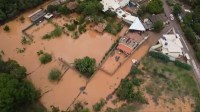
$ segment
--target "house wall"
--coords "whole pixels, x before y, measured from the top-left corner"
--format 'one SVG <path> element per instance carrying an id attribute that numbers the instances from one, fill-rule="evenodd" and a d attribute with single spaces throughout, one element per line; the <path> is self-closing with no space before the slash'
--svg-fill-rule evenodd
<path id="1" fill-rule="evenodd" d="M 122 8 L 126 6 L 129 2 L 131 0 L 121 0 L 121 2 L 119 2 L 120 7 Z"/>

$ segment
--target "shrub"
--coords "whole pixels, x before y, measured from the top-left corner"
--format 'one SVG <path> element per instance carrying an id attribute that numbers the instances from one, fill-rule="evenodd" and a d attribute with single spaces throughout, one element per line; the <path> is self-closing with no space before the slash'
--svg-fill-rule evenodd
<path id="1" fill-rule="evenodd" d="M 56 81 L 54 80 L 59 80 L 59 79 L 61 75 L 61 74 L 60 70 L 54 68 L 54 69 L 51 70 L 48 77 L 50 79 L 48 80 Z"/>
<path id="2" fill-rule="evenodd" d="M 170 61 L 169 57 L 163 54 L 158 52 L 150 51 L 149 54 L 151 56 L 154 58 L 156 58 L 162 60 L 162 61 L 167 63 L 168 62 Z"/>
<path id="3" fill-rule="evenodd" d="M 142 71 L 139 69 L 135 67 L 133 68 L 132 68 L 129 74 L 131 75 L 142 74 Z"/>
<path id="4" fill-rule="evenodd" d="M 52 36 L 50 34 L 46 34 L 41 38 L 44 39 L 51 39 Z"/>
<path id="5" fill-rule="evenodd" d="M 149 13 L 154 14 L 158 14 L 162 12 L 163 12 L 164 8 L 163 10 L 163 4 L 161 0 L 151 0 L 147 5 L 147 9 Z"/>
<path id="6" fill-rule="evenodd" d="M 91 58 L 87 56 L 82 59 L 76 59 L 74 63 L 75 67 L 79 72 L 83 74 L 87 77 L 93 76 L 91 75 L 94 73 L 96 69 L 95 65 L 96 67 L 96 60 L 93 58 Z"/>
<path id="7" fill-rule="evenodd" d="M 162 31 L 163 27 L 164 29 L 164 25 L 162 21 L 158 21 L 153 24 L 153 28 L 155 32 L 159 32 Z"/>
<path id="8" fill-rule="evenodd" d="M 77 25 L 73 23 L 71 24 L 65 24 L 65 25 L 69 31 L 74 31 L 77 27 Z"/>
<path id="9" fill-rule="evenodd" d="M 135 78 L 132 79 L 132 81 L 133 85 L 138 86 L 140 86 L 142 81 L 140 80 L 142 79 L 139 79 L 135 77 Z"/>
<path id="10" fill-rule="evenodd" d="M 47 53 L 43 53 L 40 57 L 39 59 L 42 64 L 46 64 L 52 61 L 52 56 L 51 55 Z"/>
<path id="11" fill-rule="evenodd" d="M 28 38 L 28 37 L 23 36 L 21 40 L 21 44 L 25 45 L 23 44 L 29 44 L 30 45 L 31 44 L 31 40 L 29 39 Z"/>
<path id="12" fill-rule="evenodd" d="M 101 110 L 106 103 L 107 102 L 103 99 L 101 99 L 100 102 L 99 102 L 94 105 L 93 106 L 93 110 L 96 112 L 102 111 Z"/>
<path id="13" fill-rule="evenodd" d="M 51 33 L 51 36 L 58 37 L 62 35 L 62 28 L 57 26 Z"/>
<path id="14" fill-rule="evenodd" d="M 3 27 L 4 31 L 9 32 L 10 30 L 10 29 L 8 25 L 5 25 L 4 29 Z"/>
<path id="15" fill-rule="evenodd" d="M 168 0 L 166 1 L 169 6 L 173 6 L 174 4 L 174 0 Z"/>
<path id="16" fill-rule="evenodd" d="M 191 66 L 185 63 L 183 63 L 179 61 L 175 60 L 177 61 L 174 61 L 175 65 L 179 67 L 187 70 L 191 70 Z"/>

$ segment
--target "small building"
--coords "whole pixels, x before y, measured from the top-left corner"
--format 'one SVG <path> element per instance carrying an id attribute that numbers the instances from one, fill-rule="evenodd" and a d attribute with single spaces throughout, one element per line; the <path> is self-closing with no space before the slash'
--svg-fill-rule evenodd
<path id="1" fill-rule="evenodd" d="M 141 44 L 140 43 L 145 39 L 137 33 L 133 32 L 128 32 L 125 36 L 121 37 L 119 43 L 117 47 L 117 50 L 119 50 L 126 54 L 126 55 L 130 55 L 137 46 Z"/>
<path id="2" fill-rule="evenodd" d="M 152 30 L 153 28 L 153 23 L 147 18 L 145 18 L 143 22 L 143 25 L 146 30 Z"/>
<path id="3" fill-rule="evenodd" d="M 36 11 L 35 12 L 28 16 L 33 23 L 39 22 L 40 21 L 44 19 L 44 15 L 47 13 L 42 9 L 40 9 Z"/>
<path id="4" fill-rule="evenodd" d="M 152 23 L 154 23 L 158 21 L 162 21 L 164 25 L 168 24 L 169 22 L 169 20 L 166 15 L 162 13 L 163 14 L 158 14 L 150 16 L 150 18 L 149 18 Z"/>

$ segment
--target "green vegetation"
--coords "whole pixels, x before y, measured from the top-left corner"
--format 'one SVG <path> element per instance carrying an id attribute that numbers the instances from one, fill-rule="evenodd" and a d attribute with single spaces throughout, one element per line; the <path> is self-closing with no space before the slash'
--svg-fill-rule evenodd
<path id="1" fill-rule="evenodd" d="M 74 22 L 70 24 L 65 24 L 65 25 L 69 31 L 74 31 L 77 27 L 77 26 L 76 22 Z"/>
<path id="2" fill-rule="evenodd" d="M 161 53 L 152 51 L 150 53 L 149 51 L 149 56 L 153 57 L 154 58 L 158 59 L 165 63 L 171 62 L 170 61 L 169 57 Z M 185 63 L 183 63 L 177 60 L 176 59 L 173 63 L 178 67 L 182 68 L 189 71 L 192 69 L 191 66 Z"/>
<path id="3" fill-rule="evenodd" d="M 19 19 L 21 22 L 22 23 L 24 23 L 25 19 L 22 15 Z"/>
<path id="4" fill-rule="evenodd" d="M 162 31 L 163 27 L 164 29 L 164 25 L 162 21 L 158 21 L 153 24 L 153 29 L 155 32 L 159 32 Z"/>
<path id="5" fill-rule="evenodd" d="M 26 68 L 22 66 L 19 65 L 16 61 L 12 60 L 4 61 L 0 60 L 0 101 L 0 111 L 3 112 L 18 112 L 18 109 L 19 111 L 21 107 L 28 107 L 37 100 L 39 96 L 39 92 L 35 89 L 33 85 L 25 79 L 26 75 Z M 19 112 L 23 112 L 25 111 L 21 111 Z"/>
<path id="6" fill-rule="evenodd" d="M 96 67 L 96 60 L 93 58 L 91 58 L 87 56 L 82 59 L 77 59 L 74 61 L 74 65 L 77 70 L 84 75 L 89 78 L 91 75 L 92 77 L 93 72 L 94 73 L 96 69 L 95 65 Z"/>
<path id="7" fill-rule="evenodd" d="M 199 61 L 200 59 L 200 49 L 198 52 L 197 50 L 196 56 Z"/>
<path id="8" fill-rule="evenodd" d="M 47 11 L 51 13 L 55 11 L 61 14 L 66 15 L 70 13 L 71 11 L 66 7 L 68 6 L 62 5 L 48 5 L 47 7 Z"/>
<path id="9" fill-rule="evenodd" d="M 165 94 L 169 95 L 169 100 L 173 102 L 175 98 L 184 98 L 185 96 L 193 98 L 196 102 L 196 104 L 198 104 L 199 98 L 199 93 L 197 85 L 195 81 L 191 75 L 193 74 L 189 71 L 176 66 L 175 64 L 171 62 L 165 63 L 160 62 L 160 60 L 155 59 L 149 56 L 148 56 L 144 58 L 142 62 L 144 66 L 144 70 L 150 75 L 151 83 L 146 86 L 146 91 L 153 96 L 154 101 L 157 102 L 158 98 L 163 94 Z"/>
<path id="10" fill-rule="evenodd" d="M 178 16 L 178 14 L 182 13 L 182 9 L 180 5 L 181 4 L 175 4 L 173 7 L 173 14 L 176 16 Z"/>
<path id="11" fill-rule="evenodd" d="M 93 105 L 93 110 L 96 112 L 102 111 L 101 110 L 106 103 L 107 102 L 103 99 L 101 99 L 100 102 L 97 103 Z"/>
<path id="12" fill-rule="evenodd" d="M 91 111 L 87 108 L 85 108 L 83 104 L 81 103 L 83 102 L 78 102 L 80 101 L 76 102 L 73 106 L 73 110 L 65 111 L 68 112 L 89 112 Z"/>
<path id="13" fill-rule="evenodd" d="M 200 2 L 197 0 L 180 0 L 183 2 L 187 4 L 188 5 L 192 6 L 192 9 L 191 13 L 186 13 L 184 17 L 183 18 L 183 22 L 181 24 L 182 29 L 184 32 L 185 36 L 187 39 L 191 44 L 196 53 L 196 56 L 198 56 L 198 51 L 200 51 L 200 42 L 197 40 L 196 35 L 200 36 Z M 200 58 L 197 57 L 197 58 L 200 62 Z"/>
<path id="14" fill-rule="evenodd" d="M 169 57 L 161 53 L 152 51 L 148 53 L 150 54 L 149 55 L 155 58 L 162 60 L 162 61 L 167 63 L 168 62 L 170 61 Z"/>
<path id="15" fill-rule="evenodd" d="M 123 28 L 121 23 L 117 23 L 115 20 L 114 23 L 112 19 L 112 22 L 110 21 L 107 22 L 106 31 L 114 35 L 117 35 L 121 30 Z"/>
<path id="16" fill-rule="evenodd" d="M 33 0 L 29 1 L 25 0 L 10 0 L 8 1 L 0 0 L 0 23 L 2 23 L 14 17 L 21 12 L 34 7 L 37 6 L 47 0 Z"/>
<path id="17" fill-rule="evenodd" d="M 107 108 L 105 112 L 138 112 L 138 111 L 140 107 L 138 105 L 132 104 L 124 104 L 126 105 L 122 105 L 121 107 L 115 109 L 109 108 Z"/>
<path id="18" fill-rule="evenodd" d="M 24 53 L 26 49 L 27 48 L 16 48 L 18 54 L 19 53 Z"/>
<path id="19" fill-rule="evenodd" d="M 174 4 L 174 0 L 168 0 L 166 1 L 169 6 L 173 6 Z"/>
<path id="20" fill-rule="evenodd" d="M 56 70 L 55 68 L 51 70 L 48 77 L 50 79 L 48 80 L 54 81 L 59 80 L 59 79 L 61 75 L 61 71 L 57 69 Z"/>
<path id="21" fill-rule="evenodd" d="M 62 28 L 58 26 L 56 26 L 56 28 L 51 32 L 51 36 L 56 37 L 58 37 L 62 35 Z"/>
<path id="22" fill-rule="evenodd" d="M 147 5 L 147 7 L 146 7 L 149 13 L 154 14 L 158 14 L 162 12 L 163 12 L 164 8 L 163 10 L 163 4 L 161 0 L 151 0 Z"/>
<path id="23" fill-rule="evenodd" d="M 79 4 L 76 10 L 76 12 L 83 14 L 86 16 L 92 16 L 90 17 L 95 18 L 95 16 L 100 16 L 102 14 L 102 10 L 103 6 L 99 1 L 100 0 L 85 0 L 83 1 L 79 1 Z"/>
<path id="24" fill-rule="evenodd" d="M 21 40 L 21 44 L 25 45 L 26 44 L 30 45 L 32 41 L 33 40 L 31 40 L 27 37 L 23 36 Z"/>
<path id="25" fill-rule="evenodd" d="M 51 54 L 45 53 L 44 53 L 40 55 L 39 60 L 42 64 L 46 64 L 52 61 L 52 57 Z"/>
<path id="26" fill-rule="evenodd" d="M 117 97 L 121 100 L 125 100 L 129 102 L 135 102 L 133 101 L 141 103 L 146 103 L 146 101 L 141 91 L 137 90 L 139 91 L 134 90 L 134 86 L 135 86 L 134 84 L 136 84 L 136 86 L 138 86 L 140 85 L 137 85 L 141 83 L 137 83 L 134 81 L 132 81 L 126 78 L 127 79 L 124 79 L 122 80 L 120 85 L 116 92 Z M 134 80 L 136 80 L 135 78 Z"/>
<path id="27" fill-rule="evenodd" d="M 136 67 L 133 67 L 130 72 L 129 75 L 135 76 L 137 74 L 143 74 L 141 70 Z"/>
<path id="28" fill-rule="evenodd" d="M 4 28 L 3 28 L 5 32 L 9 32 L 10 31 L 10 27 L 7 25 L 5 25 Z"/>
<path id="29" fill-rule="evenodd" d="M 54 30 L 49 34 L 45 34 L 42 38 L 43 39 L 48 39 L 48 40 L 56 37 L 60 37 L 62 35 L 63 29 L 61 27 L 57 26 L 56 26 Z"/>

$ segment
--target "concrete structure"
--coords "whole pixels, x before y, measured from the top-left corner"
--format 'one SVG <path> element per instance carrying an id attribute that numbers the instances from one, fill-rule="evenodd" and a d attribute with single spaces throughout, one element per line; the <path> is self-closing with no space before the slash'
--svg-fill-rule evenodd
<path id="1" fill-rule="evenodd" d="M 172 60 L 174 60 L 182 56 L 184 56 L 183 50 L 183 46 L 180 40 L 180 38 L 179 34 L 173 33 L 175 34 L 165 34 L 161 37 L 163 38 L 160 38 L 157 45 L 151 47 L 150 50 L 152 50 L 160 52 L 168 56 L 170 56 L 168 57 Z"/>
<path id="2" fill-rule="evenodd" d="M 42 9 L 40 9 L 36 11 L 35 12 L 28 16 L 33 23 L 35 23 L 40 21 L 45 17 L 43 16 L 47 13 Z"/>
<path id="3" fill-rule="evenodd" d="M 144 18 L 143 25 L 146 30 L 152 30 L 153 28 L 153 24 L 147 17 L 145 20 Z"/>
<path id="4" fill-rule="evenodd" d="M 53 17 L 53 14 L 49 13 L 48 12 L 45 16 L 44 14 L 44 18 L 49 19 Z"/>
<path id="5" fill-rule="evenodd" d="M 137 46 L 141 44 L 140 43 L 146 38 L 143 38 L 142 36 L 135 32 L 128 32 L 125 36 L 121 37 L 119 43 L 117 47 L 117 50 L 119 50 L 126 54 L 126 55 L 130 55 Z"/>

